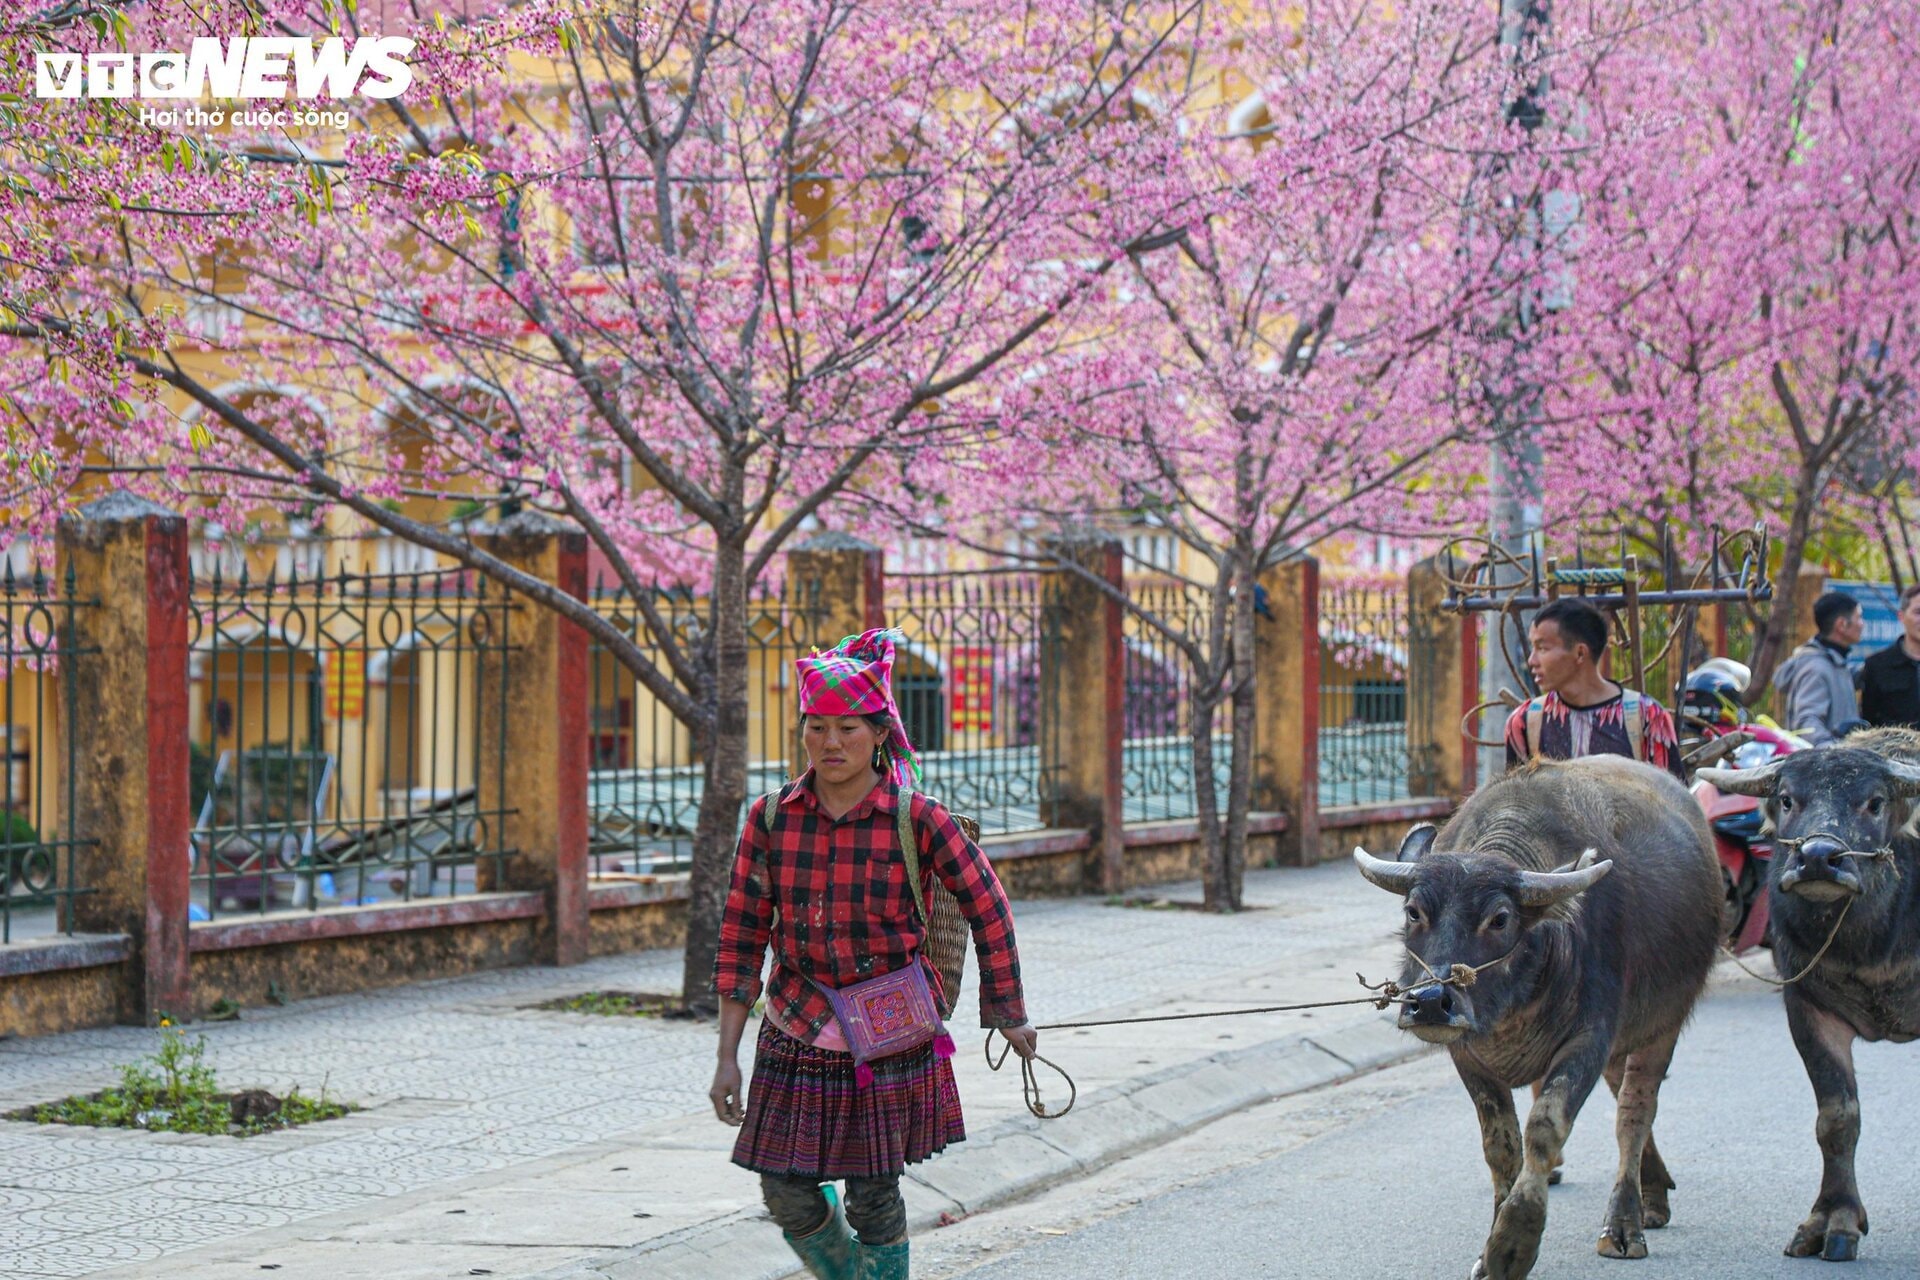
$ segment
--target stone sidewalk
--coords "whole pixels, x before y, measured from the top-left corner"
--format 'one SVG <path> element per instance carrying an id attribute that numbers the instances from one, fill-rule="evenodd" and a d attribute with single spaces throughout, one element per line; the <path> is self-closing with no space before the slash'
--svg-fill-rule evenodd
<path id="1" fill-rule="evenodd" d="M 249 1012 L 241 1022 L 200 1026 L 223 1085 L 326 1090 L 365 1109 L 345 1119 L 244 1140 L 0 1123 L 0 1274 L 7 1276 L 259 1276 L 347 1279 L 490 1275 L 754 1277 L 782 1275 L 793 1263 L 758 1207 L 755 1180 L 726 1161 L 732 1132 L 713 1120 L 705 1096 L 713 1064 L 713 1026 L 530 1010 L 535 1002 L 592 989 L 672 989 L 679 956 L 653 951 L 560 969 L 516 970 Z M 1072 1115 L 1042 1124 L 1024 1113 L 1016 1074 L 991 1075 L 981 1059 L 981 1032 L 959 1030 L 958 1072 L 971 1138 L 914 1171 L 908 1206 L 921 1226 L 1033 1191 L 1242 1107 L 1401 1059 L 1417 1048 L 1365 1005 L 1342 1009 L 1042 1034 L 1042 1050 L 1074 1074 L 1081 1098 Z M 1039 1023 L 1333 999 L 1356 995 L 1355 969 L 1376 980 L 1397 969 L 1396 904 L 1340 864 L 1248 875 L 1249 912 L 1230 918 L 1087 899 L 1015 903 L 1031 1014 Z M 105 1087 L 156 1043 L 156 1031 L 117 1028 L 0 1043 L 0 1111 Z M 1197 885 L 1156 891 L 1174 899 L 1197 899 Z"/>

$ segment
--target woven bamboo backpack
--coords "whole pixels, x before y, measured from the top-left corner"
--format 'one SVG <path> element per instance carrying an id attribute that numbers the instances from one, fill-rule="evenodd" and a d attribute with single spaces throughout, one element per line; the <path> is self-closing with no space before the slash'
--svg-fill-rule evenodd
<path id="1" fill-rule="evenodd" d="M 937 876 L 933 877 L 931 900 L 923 893 L 919 844 L 911 815 L 912 790 L 903 787 L 898 793 L 896 819 L 898 836 L 916 909 L 927 930 L 926 954 L 939 975 L 945 997 L 940 1016 L 951 1019 L 962 987 L 967 953 L 971 945 L 971 931 L 954 894 Z M 766 796 L 762 808 L 762 825 L 770 833 L 774 826 L 776 803 L 784 791 L 775 791 Z M 954 814 L 954 820 L 968 839 L 977 844 L 980 832 L 976 819 Z"/>

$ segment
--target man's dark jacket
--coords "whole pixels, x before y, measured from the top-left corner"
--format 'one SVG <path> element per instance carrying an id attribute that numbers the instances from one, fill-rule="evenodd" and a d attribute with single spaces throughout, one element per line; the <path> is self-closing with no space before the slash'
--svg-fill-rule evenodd
<path id="1" fill-rule="evenodd" d="M 1874 726 L 1897 725 L 1920 727 L 1920 666 L 1905 654 L 1902 644 L 1898 641 L 1865 658 L 1861 677 L 1860 708 L 1862 717 Z"/>

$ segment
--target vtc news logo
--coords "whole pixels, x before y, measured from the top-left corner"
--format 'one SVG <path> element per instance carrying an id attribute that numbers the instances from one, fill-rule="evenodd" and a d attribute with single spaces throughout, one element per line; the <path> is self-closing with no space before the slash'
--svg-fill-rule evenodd
<path id="1" fill-rule="evenodd" d="M 188 52 L 118 53 L 36 53 L 35 96 L 49 98 L 236 99 L 295 97 L 301 99 L 364 97 L 378 99 L 396 98 L 412 84 L 412 71 L 404 60 L 416 43 L 406 37 L 343 38 L 239 37 L 228 40 L 196 38 Z"/>

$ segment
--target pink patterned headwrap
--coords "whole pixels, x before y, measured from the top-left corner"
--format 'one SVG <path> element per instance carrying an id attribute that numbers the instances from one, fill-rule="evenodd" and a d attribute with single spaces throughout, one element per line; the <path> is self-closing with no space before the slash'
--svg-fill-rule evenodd
<path id="1" fill-rule="evenodd" d="M 886 712 L 894 722 L 886 742 L 892 780 L 903 786 L 916 785 L 921 775 L 920 765 L 901 724 L 901 716 L 890 685 L 896 642 L 905 638 L 900 630 L 874 629 L 844 638 L 832 649 L 795 660 L 799 694 L 799 709 L 803 715 L 847 716 Z"/>

